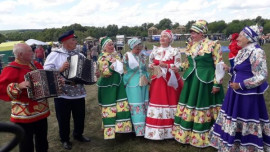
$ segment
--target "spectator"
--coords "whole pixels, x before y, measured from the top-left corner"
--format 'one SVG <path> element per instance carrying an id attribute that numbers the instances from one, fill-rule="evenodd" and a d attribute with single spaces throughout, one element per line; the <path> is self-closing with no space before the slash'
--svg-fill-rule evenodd
<path id="1" fill-rule="evenodd" d="M 44 61 L 45 55 L 45 51 L 41 45 L 38 45 L 36 49 L 35 50 L 35 57 L 38 62 L 39 62 L 42 66 Z"/>
<path id="2" fill-rule="evenodd" d="M 236 39 L 238 38 L 239 34 L 237 33 L 233 33 L 231 36 L 230 43 L 228 47 L 230 51 L 229 52 L 229 60 L 232 68 L 234 65 L 234 59 L 238 52 L 241 48 L 241 47 L 237 45 L 237 41 Z"/>

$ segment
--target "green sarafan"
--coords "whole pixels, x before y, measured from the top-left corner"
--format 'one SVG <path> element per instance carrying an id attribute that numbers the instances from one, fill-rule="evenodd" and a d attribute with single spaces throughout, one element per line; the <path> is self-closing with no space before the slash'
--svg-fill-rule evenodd
<path id="1" fill-rule="evenodd" d="M 72 150 L 69 150 L 69 152 L 108 152 L 106 151 L 115 152 L 216 152 L 216 149 L 211 147 L 205 148 L 198 148 L 188 145 L 184 145 L 177 142 L 173 139 L 165 140 L 160 141 L 148 140 L 143 137 L 136 137 L 135 133 L 125 134 L 116 134 L 116 138 L 112 140 L 104 140 L 103 135 L 101 119 L 101 112 L 98 104 L 97 91 L 97 85 L 86 85 L 87 94 L 86 101 L 86 111 L 84 135 L 91 138 L 91 143 L 82 143 L 78 142 L 72 138 L 73 124 L 71 122 L 71 130 L 70 135 L 73 146 Z M 51 114 L 48 118 L 48 130 L 49 152 L 63 152 L 65 151 L 62 147 L 58 133 L 58 125 L 55 113 L 55 109 L 54 105 L 53 98 L 50 98 L 49 101 L 51 112 Z M 9 122 L 9 120 L 11 109 L 9 102 L 4 102 L 0 101 L 0 122 Z M 13 138 L 13 134 L 0 133 L 0 148 Z M 270 71 L 270 43 L 263 45 L 262 47 L 265 52 L 267 57 L 268 71 Z M 270 89 L 268 89 L 264 95 L 269 115 L 270 113 Z M 230 76 L 226 73 L 223 83 L 224 90 L 226 94 L 226 92 L 228 83 Z M 184 47 L 184 42 L 175 41 L 172 46 L 175 47 Z M 143 44 L 146 45 L 150 51 L 154 45 L 158 46 L 158 43 L 150 43 L 148 42 Z M 228 53 L 226 51 L 223 55 L 223 59 L 226 64 L 229 65 L 228 57 Z M 221 41 L 221 45 L 228 46 L 229 42 L 227 41 Z M 18 151 L 18 146 L 11 151 L 16 152 Z"/>

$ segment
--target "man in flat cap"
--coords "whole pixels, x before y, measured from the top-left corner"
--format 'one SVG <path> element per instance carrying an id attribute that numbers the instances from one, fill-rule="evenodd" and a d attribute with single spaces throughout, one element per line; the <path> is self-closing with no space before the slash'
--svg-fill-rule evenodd
<path id="1" fill-rule="evenodd" d="M 82 84 L 71 84 L 66 83 L 62 88 L 63 94 L 54 99 L 56 112 L 56 116 L 58 121 L 60 138 L 64 148 L 69 150 L 73 147 L 69 137 L 70 131 L 70 118 L 72 113 L 74 124 L 73 136 L 75 140 L 82 142 L 90 142 L 90 139 L 82 135 L 84 130 L 85 108 L 85 104 L 86 90 Z M 69 67 L 69 63 L 67 61 L 67 57 L 73 54 L 78 53 L 75 50 L 77 43 L 76 37 L 73 30 L 64 33 L 59 37 L 58 42 L 62 43 L 62 47 L 57 51 L 51 52 L 48 56 L 44 64 L 44 69 L 49 70 L 57 70 L 61 72 L 65 71 Z"/>

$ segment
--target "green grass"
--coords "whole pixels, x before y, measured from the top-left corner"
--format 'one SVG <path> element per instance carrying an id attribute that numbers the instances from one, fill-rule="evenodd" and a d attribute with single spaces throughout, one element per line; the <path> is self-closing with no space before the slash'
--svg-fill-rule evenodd
<path id="1" fill-rule="evenodd" d="M 145 139 L 142 137 L 137 137 L 133 134 L 117 134 L 115 140 L 103 140 L 103 133 L 101 130 L 101 119 L 100 110 L 98 106 L 97 95 L 97 87 L 94 85 L 91 86 L 86 86 L 87 91 L 86 106 L 86 110 L 85 129 L 84 134 L 93 140 L 89 143 L 80 143 L 76 141 L 75 142 L 71 136 L 71 141 L 73 144 L 73 149 L 67 152 L 101 152 L 105 151 L 118 152 L 200 152 L 213 152 L 217 151 L 213 148 L 203 148 L 203 149 L 192 147 L 194 146 L 180 144 L 174 140 L 154 141 Z M 58 125 L 56 119 L 55 113 L 54 104 L 52 99 L 50 99 L 51 116 L 48 118 L 49 122 L 48 141 L 49 139 L 49 152 L 63 152 L 68 151 L 63 149 L 59 140 L 58 129 Z M 8 122 L 10 114 L 10 104 L 5 102 L 0 102 L 0 122 Z M 5 144 L 8 140 L 12 138 L 13 136 L 9 134 L 0 133 L 0 147 Z M 267 59 L 268 67 L 268 71 L 270 71 L 270 43 L 263 46 L 264 51 L 265 50 L 268 60 Z M 270 110 L 270 93 L 268 88 L 265 94 L 265 98 L 269 114 Z M 183 47 L 186 43 L 177 41 L 172 45 L 175 47 Z M 229 79 L 228 75 L 225 76 L 223 87 L 226 92 L 227 89 L 227 83 Z M 224 53 L 223 58 L 226 64 L 229 64 L 228 59 L 228 53 Z M 150 50 L 153 44 L 157 45 L 157 43 L 146 43 L 146 44 Z M 228 42 L 221 42 L 222 45 L 228 45 Z M 17 152 L 18 150 L 18 146 L 12 151 Z M 73 127 L 73 123 L 71 119 L 71 130 Z"/>

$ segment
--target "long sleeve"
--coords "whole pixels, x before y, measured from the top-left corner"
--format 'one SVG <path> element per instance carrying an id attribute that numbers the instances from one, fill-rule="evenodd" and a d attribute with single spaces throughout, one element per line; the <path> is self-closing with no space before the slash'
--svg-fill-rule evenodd
<path id="1" fill-rule="evenodd" d="M 44 69 L 47 70 L 58 70 L 55 64 L 56 61 L 58 57 L 57 58 L 58 54 L 57 52 L 51 52 L 47 57 L 47 58 L 44 64 Z"/>
<path id="2" fill-rule="evenodd" d="M 101 76 L 108 76 L 112 75 L 112 73 L 114 70 L 110 68 L 111 64 L 117 60 L 121 62 L 121 60 L 119 56 L 118 56 L 116 52 L 111 53 L 113 54 L 104 53 L 99 57 L 98 62 L 98 68 L 101 74 Z"/>
<path id="3" fill-rule="evenodd" d="M 174 66 L 178 68 L 180 68 L 181 64 L 181 53 L 179 49 L 175 49 L 176 53 L 174 62 Z M 171 64 L 170 66 L 172 66 Z"/>
<path id="4" fill-rule="evenodd" d="M 0 76 L 0 99 L 4 100 L 5 101 L 10 101 L 14 99 L 18 98 L 21 92 L 18 87 L 18 80 L 16 77 L 19 74 L 16 69 L 12 70 L 14 69 L 7 67 L 8 68 L 4 68 L 1 75 Z"/>
<path id="5" fill-rule="evenodd" d="M 216 42 L 213 42 L 216 44 L 214 45 L 213 46 L 212 56 L 214 63 L 215 68 L 218 63 L 223 61 L 222 56 L 222 52 L 220 43 Z M 216 76 L 214 79 L 214 86 L 217 87 L 220 85 L 217 85 L 222 83 L 222 81 L 219 82 L 221 83 L 218 83 L 216 80 Z"/>
<path id="6" fill-rule="evenodd" d="M 180 67 L 180 71 L 182 71 L 186 70 L 189 66 L 189 64 L 187 56 L 188 56 L 187 51 L 191 48 L 191 44 L 190 43 L 186 46 L 188 47 L 185 49 L 185 57 L 183 62 L 181 62 Z"/>
<path id="7" fill-rule="evenodd" d="M 265 52 L 261 49 L 257 49 L 251 54 L 250 59 L 250 60 L 252 72 L 254 76 L 250 78 L 246 79 L 241 83 L 240 84 L 242 88 L 246 88 L 249 89 L 254 88 L 260 85 L 265 81 L 266 81 L 268 74 L 267 68 L 266 57 Z"/>
<path id="8" fill-rule="evenodd" d="M 154 47 L 150 55 L 149 56 L 149 66 L 153 64 L 153 62 L 155 55 L 154 56 L 155 47 Z"/>

